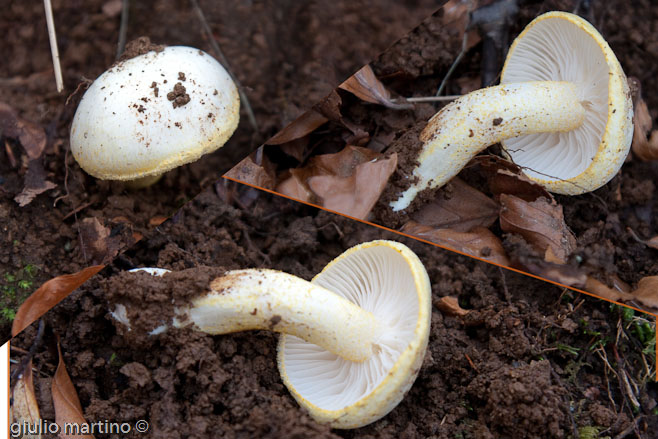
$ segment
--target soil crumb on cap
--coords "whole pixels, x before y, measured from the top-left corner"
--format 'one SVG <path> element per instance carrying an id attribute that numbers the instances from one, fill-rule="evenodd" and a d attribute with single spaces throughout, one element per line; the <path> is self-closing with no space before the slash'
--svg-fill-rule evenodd
<path id="1" fill-rule="evenodd" d="M 165 45 L 158 45 L 151 42 L 149 37 L 145 36 L 141 36 L 127 43 L 124 51 L 118 61 L 119 62 L 127 60 L 149 52 L 151 51 L 160 52 L 167 46 Z"/>
<path id="2" fill-rule="evenodd" d="M 190 100 L 190 96 L 186 92 L 186 88 L 179 82 L 175 84 L 173 90 L 167 94 L 167 99 L 172 102 L 174 108 L 180 107 L 186 105 Z"/>

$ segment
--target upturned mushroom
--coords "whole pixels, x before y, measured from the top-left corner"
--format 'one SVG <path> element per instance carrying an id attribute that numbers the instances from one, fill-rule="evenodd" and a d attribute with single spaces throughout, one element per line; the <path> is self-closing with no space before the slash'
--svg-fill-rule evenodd
<path id="1" fill-rule="evenodd" d="M 191 328 L 212 334 L 225 334 L 244 330 L 263 329 L 282 333 L 278 348 L 278 364 L 282 379 L 295 399 L 319 422 L 330 424 L 334 428 L 357 428 L 373 422 L 389 413 L 402 399 L 413 383 L 420 369 L 428 342 L 431 312 L 431 290 L 427 273 L 417 256 L 407 246 L 391 241 L 373 241 L 351 248 L 331 262 L 310 282 L 276 270 L 254 269 L 231 271 L 211 282 L 209 290 L 184 307 L 175 309 L 176 316 L 170 326 Z M 130 322 L 124 305 L 118 305 L 112 316 L 130 328 Z M 167 326 L 161 326 L 151 334 L 165 331 Z M 159 275 L 163 272 L 150 272 Z"/>
<path id="2" fill-rule="evenodd" d="M 501 76 L 501 85 L 475 91 L 460 98 L 445 107 L 432 117 L 420 136 L 423 146 L 417 159 L 419 164 L 408 178 L 409 186 L 390 205 L 393 211 L 401 211 L 407 208 L 420 191 L 441 187 L 459 172 L 472 157 L 490 145 L 501 142 L 505 155 L 523 168 L 526 175 L 554 193 L 574 195 L 592 191 L 607 183 L 619 170 L 630 148 L 633 130 L 633 108 L 627 80 L 617 59 L 607 43 L 591 24 L 576 15 L 563 12 L 549 12 L 538 17 L 528 25 L 511 46 Z"/>
<path id="3" fill-rule="evenodd" d="M 238 126 L 240 101 L 237 89 L 227 72 L 214 58 L 200 50 L 189 47 L 171 46 L 159 51 L 153 50 L 141 55 L 117 63 L 95 80 L 85 93 L 77 109 L 71 126 L 70 141 L 72 154 L 84 171 L 99 179 L 132 181 L 134 187 L 146 186 L 156 181 L 163 173 L 184 164 L 192 162 L 224 145 Z"/>

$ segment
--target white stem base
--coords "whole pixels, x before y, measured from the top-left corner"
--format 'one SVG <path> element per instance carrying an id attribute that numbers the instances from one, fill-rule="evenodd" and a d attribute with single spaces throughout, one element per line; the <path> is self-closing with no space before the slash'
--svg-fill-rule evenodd
<path id="1" fill-rule="evenodd" d="M 464 96 L 448 105 L 432 117 L 419 137 L 424 144 L 418 159 L 420 164 L 409 178 L 417 180 L 390 205 L 393 211 L 405 210 L 422 189 L 441 187 L 462 170 L 471 158 L 487 147 L 508 138 L 543 132 L 571 131 L 581 125 L 585 117 L 585 108 L 579 100 L 575 84 L 569 82 L 547 81 L 535 81 L 522 83 L 501 85 L 478 90 Z"/>
<path id="2" fill-rule="evenodd" d="M 191 308 L 181 311 L 176 326 L 185 326 L 191 322 L 201 331 L 213 334 L 221 334 L 254 329 L 264 329 L 294 335 L 319 346 L 350 361 L 361 362 L 369 358 L 376 347 L 376 338 L 381 332 L 379 323 L 374 315 L 331 291 L 291 275 L 279 271 L 262 269 L 234 270 L 211 282 L 211 293 L 193 301 Z"/>

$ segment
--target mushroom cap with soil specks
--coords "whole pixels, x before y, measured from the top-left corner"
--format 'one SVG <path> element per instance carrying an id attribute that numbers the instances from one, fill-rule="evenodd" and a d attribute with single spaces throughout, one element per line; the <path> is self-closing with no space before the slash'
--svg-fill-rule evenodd
<path id="1" fill-rule="evenodd" d="M 578 194 L 595 190 L 609 181 L 618 171 L 626 158 L 631 144 L 633 131 L 633 108 L 627 80 L 619 62 L 606 41 L 592 25 L 577 15 L 563 12 L 549 12 L 538 17 L 526 27 L 511 46 L 501 76 L 501 84 L 517 83 L 531 81 L 567 81 L 576 85 L 577 98 L 585 109 L 585 119 L 579 127 L 569 131 L 539 133 L 506 139 L 501 142 L 507 155 L 517 164 L 523 167 L 526 174 L 552 192 L 567 194 Z"/>
<path id="2" fill-rule="evenodd" d="M 347 251 L 329 264 L 311 282 L 345 298 L 374 315 L 384 329 L 376 341 L 373 356 L 362 362 L 349 361 L 318 346 L 291 335 L 281 334 L 278 351 L 278 362 L 283 381 L 299 404 L 306 408 L 317 421 L 327 423 L 336 428 L 357 428 L 378 420 L 392 410 L 402 399 L 413 383 L 420 369 L 428 341 L 431 312 L 431 290 L 428 276 L 418 257 L 404 245 L 388 241 L 375 241 L 359 245 Z"/>
<path id="3" fill-rule="evenodd" d="M 120 180 L 135 180 L 159 175 L 180 165 L 192 162 L 224 145 L 239 123 L 239 98 L 237 88 L 224 68 L 212 56 L 191 47 L 173 46 L 158 52 L 154 51 L 117 63 L 95 80 L 85 93 L 76 111 L 70 132 L 71 150 L 75 159 L 86 172 L 99 179 Z"/>

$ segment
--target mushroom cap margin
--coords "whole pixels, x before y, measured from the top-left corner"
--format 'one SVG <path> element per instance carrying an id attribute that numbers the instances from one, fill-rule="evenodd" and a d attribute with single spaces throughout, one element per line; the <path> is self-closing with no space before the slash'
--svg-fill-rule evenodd
<path id="1" fill-rule="evenodd" d="M 282 334 L 279 341 L 277 360 L 282 380 L 300 406 L 304 407 L 317 422 L 330 424 L 333 428 L 351 429 L 365 426 L 385 416 L 399 404 L 413 384 L 420 370 L 428 343 L 431 317 L 431 288 L 428 275 L 422 263 L 415 253 L 404 245 L 393 241 L 377 240 L 358 245 L 349 249 L 328 264 L 313 280 L 333 267 L 338 262 L 364 249 L 380 246 L 386 246 L 396 251 L 404 258 L 413 277 L 418 299 L 418 316 L 414 332 L 414 336 L 382 381 L 367 395 L 355 403 L 337 410 L 324 409 L 310 402 L 294 387 L 286 371 L 284 350 L 287 336 Z"/>
<path id="2" fill-rule="evenodd" d="M 532 176 L 528 177 L 542 185 L 551 192 L 568 195 L 577 195 L 596 190 L 611 180 L 621 167 L 630 149 L 633 135 L 633 108 L 631 95 L 626 77 L 618 60 L 611 48 L 598 31 L 586 20 L 574 14 L 558 11 L 553 11 L 541 15 L 534 19 L 521 33 L 515 40 L 509 50 L 501 75 L 503 83 L 508 65 L 508 61 L 512 58 L 515 49 L 524 36 L 531 32 L 534 26 L 547 19 L 562 19 L 567 21 L 583 31 L 595 41 L 601 49 L 609 70 L 607 120 L 605 131 L 599 144 L 597 152 L 589 166 L 582 173 L 567 179 L 551 179 Z M 502 144 L 505 155 L 510 158 L 503 140 Z"/>

